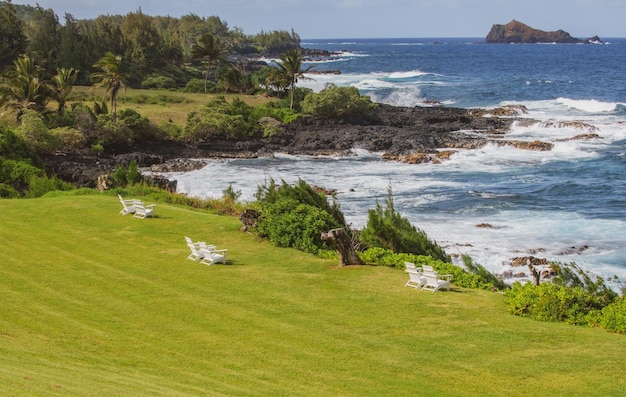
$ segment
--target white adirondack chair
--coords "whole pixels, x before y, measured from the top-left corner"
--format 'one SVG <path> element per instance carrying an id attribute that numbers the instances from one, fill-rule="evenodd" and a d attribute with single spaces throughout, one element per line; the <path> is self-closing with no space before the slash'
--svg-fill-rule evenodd
<path id="1" fill-rule="evenodd" d="M 452 276 L 451 274 L 442 275 L 438 275 L 437 271 L 424 271 L 422 274 L 425 280 L 425 283 L 422 288 L 424 290 L 429 290 L 435 292 L 443 288 L 449 291 L 450 289 L 451 283 L 450 283 Z"/>
<path id="2" fill-rule="evenodd" d="M 226 257 L 227 249 L 219 249 L 221 250 L 215 249 L 207 246 L 200 248 L 200 252 L 203 256 L 200 263 L 208 265 L 212 265 L 219 262 L 226 264 Z"/>
<path id="3" fill-rule="evenodd" d="M 191 252 L 188 258 L 195 261 L 204 258 L 204 255 L 201 250 L 202 248 L 209 249 L 216 249 L 217 247 L 213 245 L 208 245 L 204 242 L 193 242 L 191 238 L 184 236 L 188 247 L 190 248 Z"/>
<path id="4" fill-rule="evenodd" d="M 117 194 L 120 201 L 123 206 L 122 210 L 120 212 L 122 215 L 133 214 L 137 211 L 135 205 L 137 204 L 141 204 L 143 203 L 139 200 L 133 199 L 128 200 L 124 200 L 121 195 Z"/>
<path id="5" fill-rule="evenodd" d="M 409 277 L 409 280 L 405 283 L 405 287 L 412 287 L 417 288 L 415 289 L 421 288 L 426 284 L 426 280 L 422 273 L 414 269 L 407 268 L 406 271 Z"/>
<path id="6" fill-rule="evenodd" d="M 135 212 L 133 216 L 135 218 L 139 218 L 154 217 L 155 204 L 147 205 L 142 204 L 144 203 L 136 203 L 135 205 L 134 203 L 135 211 Z"/>

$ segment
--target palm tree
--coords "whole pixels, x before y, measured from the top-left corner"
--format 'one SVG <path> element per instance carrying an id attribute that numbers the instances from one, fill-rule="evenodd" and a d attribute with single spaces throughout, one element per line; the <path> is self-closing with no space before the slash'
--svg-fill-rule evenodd
<path id="1" fill-rule="evenodd" d="M 280 55 L 280 62 L 278 65 L 280 73 L 287 77 L 290 85 L 290 109 L 293 109 L 294 101 L 295 84 L 296 84 L 299 78 L 305 78 L 304 74 L 311 70 L 314 66 L 310 66 L 302 71 L 302 66 L 303 60 L 302 51 L 299 47 L 294 49 L 291 49 Z"/>
<path id="2" fill-rule="evenodd" d="M 78 71 L 73 68 L 57 68 L 57 75 L 53 79 L 55 86 L 53 90 L 53 94 L 54 98 L 58 103 L 58 114 L 62 115 L 65 109 L 66 101 L 70 95 L 72 91 L 77 78 Z"/>
<path id="3" fill-rule="evenodd" d="M 23 56 L 14 61 L 14 67 L 8 70 L 2 78 L 3 84 L 0 85 L 0 103 L 6 108 L 16 112 L 18 120 L 26 109 L 31 109 L 41 113 L 45 112 L 50 92 L 49 87 L 38 79 L 42 69 L 35 64 L 32 58 L 28 56 Z"/>
<path id="4" fill-rule="evenodd" d="M 94 64 L 94 67 L 98 68 L 102 71 L 92 73 L 91 77 L 98 82 L 98 86 L 106 88 L 105 92 L 111 92 L 111 103 L 113 119 L 116 119 L 116 101 L 118 93 L 121 88 L 126 88 L 126 80 L 129 74 L 121 72 L 121 57 L 115 55 L 111 52 L 107 52 L 99 61 Z"/>
<path id="5" fill-rule="evenodd" d="M 191 55 L 193 59 L 204 59 L 207 63 L 207 69 L 205 75 L 205 94 L 207 91 L 207 87 L 208 77 L 212 66 L 216 65 L 225 60 L 225 56 L 227 52 L 226 47 L 221 42 L 219 38 L 209 33 L 202 35 L 198 43 L 193 46 Z"/>

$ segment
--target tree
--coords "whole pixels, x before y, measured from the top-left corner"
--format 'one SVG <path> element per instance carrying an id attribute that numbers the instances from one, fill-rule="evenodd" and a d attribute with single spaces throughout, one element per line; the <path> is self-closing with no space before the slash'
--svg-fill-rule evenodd
<path id="1" fill-rule="evenodd" d="M 17 17 L 14 6 L 8 1 L 4 1 L 0 3 L 0 72 L 11 66 L 18 56 L 25 52 L 27 44 L 27 39 L 23 32 L 22 20 Z"/>
<path id="2" fill-rule="evenodd" d="M 55 85 L 53 89 L 53 97 L 58 103 L 58 114 L 62 115 L 65 109 L 66 100 L 67 100 L 72 91 L 77 78 L 78 71 L 72 68 L 57 68 L 57 74 L 52 78 Z"/>
<path id="3" fill-rule="evenodd" d="M 14 69 L 9 69 L 2 77 L 3 83 L 0 87 L 0 102 L 5 108 L 13 110 L 16 114 L 19 120 L 23 113 L 28 109 L 41 113 L 45 111 L 50 92 L 48 86 L 40 80 L 41 69 L 30 56 L 23 56 L 14 61 Z"/>
<path id="4" fill-rule="evenodd" d="M 192 59 L 204 59 L 207 63 L 207 68 L 205 76 L 205 94 L 207 90 L 208 77 L 212 66 L 217 65 L 221 62 L 224 61 L 227 50 L 222 44 L 219 38 L 209 33 L 202 35 L 199 41 L 192 49 Z"/>
<path id="5" fill-rule="evenodd" d="M 302 71 L 303 58 L 301 48 L 291 49 L 280 55 L 280 62 L 278 63 L 278 67 L 281 74 L 287 77 L 290 85 L 290 109 L 293 109 L 294 103 L 294 98 L 295 86 L 299 78 L 305 78 L 304 74 L 311 70 L 314 66 L 310 66 Z"/>
<path id="6" fill-rule="evenodd" d="M 105 87 L 105 92 L 111 92 L 111 103 L 113 118 L 114 120 L 116 117 L 116 101 L 119 90 L 126 87 L 127 74 L 122 72 L 121 68 L 122 60 L 120 56 L 117 56 L 111 52 L 107 52 L 99 61 L 93 65 L 101 71 L 92 73 L 92 78 L 98 82 L 98 86 Z"/>
<path id="7" fill-rule="evenodd" d="M 121 26 L 121 30 L 129 45 L 125 58 L 131 66 L 131 70 L 139 75 L 143 75 L 151 73 L 156 68 L 161 66 L 163 58 L 161 51 L 164 46 L 161 37 L 153 24 L 151 17 L 143 14 L 140 8 L 139 12 L 127 14 Z"/>
<path id="8" fill-rule="evenodd" d="M 60 24 L 57 16 L 52 9 L 45 9 L 37 5 L 31 19 L 26 23 L 26 34 L 28 38 L 28 54 L 43 68 L 43 75 L 47 78 L 51 77 L 56 69 L 56 65 L 60 41 Z"/>

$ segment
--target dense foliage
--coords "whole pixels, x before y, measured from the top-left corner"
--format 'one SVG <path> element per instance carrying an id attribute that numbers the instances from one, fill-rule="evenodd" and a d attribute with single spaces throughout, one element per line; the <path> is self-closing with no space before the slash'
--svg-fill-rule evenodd
<path id="1" fill-rule="evenodd" d="M 322 91 L 308 95 L 302 103 L 302 112 L 318 116 L 332 118 L 347 118 L 357 116 L 367 116 L 368 111 L 377 105 L 372 102 L 368 96 L 361 96 L 357 88 L 352 86 L 346 87 L 339 87 L 333 84 L 328 84 Z"/>
<path id="2" fill-rule="evenodd" d="M 293 247 L 306 252 L 317 253 L 321 250 L 327 250 L 328 246 L 321 238 L 322 233 L 334 228 L 345 227 L 345 221 L 337 203 L 330 204 L 324 194 L 316 192 L 309 184 L 302 180 L 294 185 L 290 185 L 284 181 L 278 187 L 272 179 L 264 186 L 259 186 L 256 196 L 261 209 L 261 215 L 255 230 L 259 236 L 266 238 L 278 246 L 285 247 Z"/>
<path id="3" fill-rule="evenodd" d="M 390 186 L 384 209 L 381 204 L 377 202 L 376 208 L 368 211 L 368 221 L 365 229 L 361 232 L 360 237 L 361 241 L 368 247 L 381 247 L 395 252 L 404 253 L 410 253 L 418 255 L 427 255 L 446 262 L 450 262 L 450 258 L 445 252 L 437 243 L 430 240 L 424 231 L 417 228 L 407 219 L 395 210 L 392 191 Z"/>

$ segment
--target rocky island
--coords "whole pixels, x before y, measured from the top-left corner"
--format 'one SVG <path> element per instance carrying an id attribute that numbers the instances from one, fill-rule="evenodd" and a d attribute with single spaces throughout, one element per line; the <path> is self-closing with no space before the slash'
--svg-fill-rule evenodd
<path id="1" fill-rule="evenodd" d="M 596 36 L 586 39 L 573 38 L 570 34 L 562 30 L 552 31 L 549 32 L 536 29 L 516 20 L 513 20 L 505 25 L 495 24 L 493 25 L 485 40 L 486 43 L 557 43 L 574 44 L 601 43 L 600 38 Z"/>

